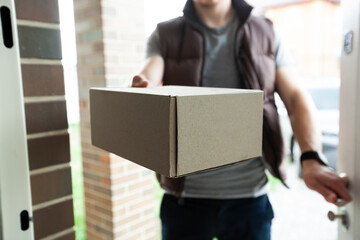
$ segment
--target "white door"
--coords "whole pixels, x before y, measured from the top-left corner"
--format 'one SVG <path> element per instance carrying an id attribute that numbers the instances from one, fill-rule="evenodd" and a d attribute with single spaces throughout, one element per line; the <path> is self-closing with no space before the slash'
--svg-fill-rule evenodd
<path id="1" fill-rule="evenodd" d="M 20 62 L 17 33 L 17 27 L 13 0 L 0 0 L 0 239 L 14 239 L 18 240 L 27 239 L 33 239 L 33 225 L 30 220 L 32 215 L 30 185 L 26 134 L 25 125 L 23 94 L 20 69 Z"/>
<path id="2" fill-rule="evenodd" d="M 346 205 L 345 208 L 349 222 L 349 226 L 348 231 L 344 229 L 341 218 L 338 220 L 339 224 L 338 240 L 360 240 L 360 68 L 359 64 L 360 50 L 360 44 L 359 40 L 360 34 L 360 0 L 345 0 L 341 2 L 343 10 L 343 30 L 344 34 L 343 39 L 343 47 L 341 63 L 341 79 L 340 102 L 340 120 L 338 168 L 340 172 L 345 172 L 349 176 L 350 184 L 350 191 L 354 200 L 351 204 Z"/>

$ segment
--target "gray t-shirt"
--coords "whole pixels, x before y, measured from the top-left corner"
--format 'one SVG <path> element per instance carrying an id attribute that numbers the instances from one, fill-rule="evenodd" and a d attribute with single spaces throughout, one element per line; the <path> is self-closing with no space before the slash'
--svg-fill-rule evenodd
<path id="1" fill-rule="evenodd" d="M 261 157 L 245 161 L 235 164 L 212 170 L 191 175 L 185 178 L 185 186 L 182 194 L 184 197 L 224 199 L 256 197 L 267 193 L 267 178 L 265 172 L 265 165 Z M 206 87 L 240 88 L 241 84 L 238 74 L 235 59 L 235 36 L 238 25 L 238 20 L 235 14 L 232 19 L 224 26 L 217 28 L 210 28 L 202 22 L 198 23 L 199 28 L 202 32 L 205 38 L 206 49 L 203 73 L 202 85 Z M 146 53 L 146 57 L 161 56 L 159 42 L 156 32 L 153 32 L 148 40 Z M 276 35 L 276 64 L 277 68 L 283 66 L 288 65 L 290 61 L 278 37 Z"/>

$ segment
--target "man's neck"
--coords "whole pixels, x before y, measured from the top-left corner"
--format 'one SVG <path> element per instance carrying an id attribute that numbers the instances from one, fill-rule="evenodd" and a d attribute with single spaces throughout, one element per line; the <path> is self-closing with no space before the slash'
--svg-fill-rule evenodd
<path id="1" fill-rule="evenodd" d="M 202 4 L 195 1 L 194 0 L 194 5 L 197 13 L 200 19 L 208 26 L 214 28 L 223 26 L 230 21 L 234 13 L 234 9 L 232 7 L 231 0 L 222 0 L 217 3 L 213 4 Z"/>

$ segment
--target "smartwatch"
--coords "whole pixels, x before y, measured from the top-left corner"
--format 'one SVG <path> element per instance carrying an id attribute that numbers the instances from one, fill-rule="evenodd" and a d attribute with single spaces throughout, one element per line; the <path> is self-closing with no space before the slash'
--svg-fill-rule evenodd
<path id="1" fill-rule="evenodd" d="M 308 160 L 315 160 L 319 162 L 321 164 L 325 166 L 328 166 L 328 162 L 326 157 L 325 156 L 325 155 L 320 152 L 314 151 L 307 151 L 302 153 L 300 159 L 301 163 Z"/>

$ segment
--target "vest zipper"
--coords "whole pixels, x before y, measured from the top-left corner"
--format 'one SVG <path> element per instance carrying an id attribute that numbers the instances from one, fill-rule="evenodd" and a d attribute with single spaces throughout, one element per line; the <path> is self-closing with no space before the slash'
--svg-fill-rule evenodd
<path id="1" fill-rule="evenodd" d="M 186 24 L 190 24 L 188 25 L 195 30 L 202 36 L 203 46 L 202 64 L 201 69 L 199 86 L 202 86 L 203 78 L 204 64 L 205 60 L 206 48 L 205 36 L 204 35 L 201 31 L 196 25 L 198 23 L 195 23 L 191 21 L 185 17 L 185 26 L 186 28 Z M 185 37 L 185 33 L 182 37 L 183 38 Z"/>
<path id="2" fill-rule="evenodd" d="M 201 70 L 200 81 L 199 85 L 202 86 L 203 84 L 203 75 L 205 62 L 206 52 L 206 43 L 204 34 L 200 32 L 201 36 L 202 34 L 203 44 L 203 53 L 202 60 L 203 58 L 202 63 Z"/>
<path id="3" fill-rule="evenodd" d="M 202 86 L 203 80 L 203 75 L 205 62 L 206 52 L 206 43 L 204 34 L 203 34 L 199 28 L 197 28 L 195 24 L 190 24 L 190 26 L 196 30 L 202 37 L 203 47 L 202 46 L 203 50 L 202 61 L 201 65 L 202 64 L 201 68 L 200 79 L 199 86 Z"/>
<path id="4" fill-rule="evenodd" d="M 180 63 L 182 55 L 182 51 L 184 42 L 185 35 L 186 23 L 185 21 L 183 24 L 181 36 L 182 36 L 180 40 L 180 42 L 178 52 L 178 57 L 177 62 Z"/>
<path id="5" fill-rule="evenodd" d="M 245 80 L 242 70 L 239 65 L 239 61 L 242 61 L 242 58 L 241 60 L 239 56 L 238 58 L 237 46 L 239 45 L 238 40 L 238 34 L 241 28 L 244 24 L 240 22 L 238 23 L 240 23 L 238 27 L 237 28 L 235 35 L 234 53 L 234 57 L 236 68 L 238 72 L 240 84 L 241 88 L 246 89 L 251 89 L 251 88 L 247 80 Z"/>

